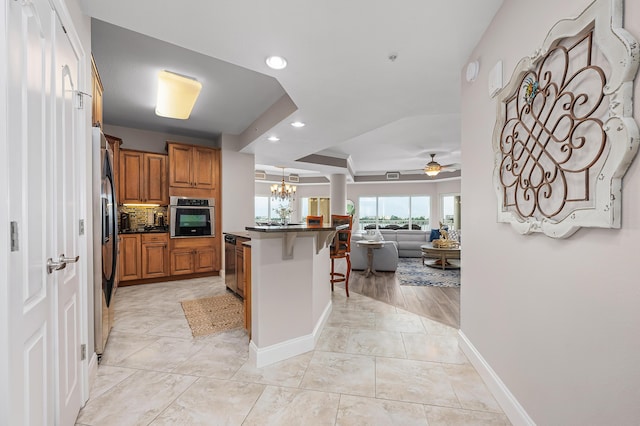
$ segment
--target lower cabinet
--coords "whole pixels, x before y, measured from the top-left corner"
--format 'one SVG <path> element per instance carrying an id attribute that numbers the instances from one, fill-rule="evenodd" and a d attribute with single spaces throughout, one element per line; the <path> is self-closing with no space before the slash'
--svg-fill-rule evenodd
<path id="1" fill-rule="evenodd" d="M 151 278 L 165 277 L 169 275 L 168 258 L 169 260 L 168 234 L 164 233 L 154 233 L 152 234 L 120 234 L 120 238 L 119 261 L 120 281 L 124 281 Z"/>
<path id="2" fill-rule="evenodd" d="M 235 254 L 236 268 L 236 279 L 237 291 L 238 295 L 244 298 L 245 296 L 245 278 L 244 259 L 244 255 L 243 246 L 241 241 L 238 237 L 236 244 Z"/>
<path id="3" fill-rule="evenodd" d="M 251 309 L 252 305 L 251 286 L 251 247 L 250 243 L 248 244 L 243 244 L 243 255 L 244 263 L 243 267 L 244 287 L 244 301 L 245 323 L 245 329 L 247 330 L 250 340 L 251 338 Z"/>
<path id="4" fill-rule="evenodd" d="M 142 234 L 141 239 L 142 274 L 142 278 L 148 278 L 165 277 L 169 275 L 169 259 L 168 234 Z"/>
<path id="5" fill-rule="evenodd" d="M 186 238 L 182 239 L 173 239 L 171 244 L 170 259 L 170 271 L 171 275 L 178 275 L 209 272 L 214 271 L 216 263 L 216 251 L 214 247 L 214 240 L 211 238 Z"/>
<path id="6" fill-rule="evenodd" d="M 119 251 L 119 266 L 120 282 L 142 278 L 142 266 L 140 246 L 141 241 L 140 234 L 121 234 L 119 237 L 120 244 Z"/>

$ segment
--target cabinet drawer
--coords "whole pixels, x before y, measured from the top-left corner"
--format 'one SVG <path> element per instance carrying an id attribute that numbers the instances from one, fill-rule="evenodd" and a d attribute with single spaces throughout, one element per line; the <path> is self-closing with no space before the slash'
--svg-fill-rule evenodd
<path id="1" fill-rule="evenodd" d="M 215 238 L 207 237 L 192 237 L 190 238 L 175 238 L 171 240 L 171 247 L 174 249 L 185 249 L 208 248 L 213 248 L 215 244 Z"/>
<path id="2" fill-rule="evenodd" d="M 168 243 L 168 233 L 153 233 L 151 234 L 141 234 L 141 239 L 143 244 L 146 243 L 156 243 L 161 242 Z"/>

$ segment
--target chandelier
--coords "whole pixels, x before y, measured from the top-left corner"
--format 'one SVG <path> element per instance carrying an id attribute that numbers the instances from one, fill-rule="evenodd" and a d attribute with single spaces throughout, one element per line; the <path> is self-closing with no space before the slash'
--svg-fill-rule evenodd
<path id="1" fill-rule="evenodd" d="M 296 191 L 296 186 L 287 184 L 285 184 L 284 177 L 284 167 L 282 167 L 282 180 L 280 185 L 276 184 L 271 185 L 270 189 L 271 191 L 271 195 L 274 200 L 285 201 L 290 201 L 294 200 Z"/>

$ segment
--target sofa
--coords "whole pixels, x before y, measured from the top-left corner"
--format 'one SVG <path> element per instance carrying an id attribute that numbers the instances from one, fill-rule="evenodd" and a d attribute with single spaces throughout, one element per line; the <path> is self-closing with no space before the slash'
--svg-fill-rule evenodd
<path id="1" fill-rule="evenodd" d="M 391 241 L 380 248 L 373 250 L 373 265 L 375 270 L 380 271 L 396 271 L 398 264 L 398 249 L 396 241 Z M 357 247 L 357 241 L 365 239 L 365 233 L 352 233 L 350 255 L 352 270 L 365 270 L 367 267 L 367 248 Z"/>
<path id="2" fill-rule="evenodd" d="M 421 251 L 420 246 L 429 243 L 431 234 L 429 231 L 413 230 L 404 230 L 400 229 L 396 230 L 382 229 L 379 231 L 385 241 L 395 241 L 398 248 L 398 257 L 421 257 Z"/>
<path id="3" fill-rule="evenodd" d="M 379 229 L 378 231 L 380 238 L 387 242 L 383 248 L 378 249 L 374 249 L 373 265 L 376 270 L 383 271 L 396 271 L 399 257 L 405 257 L 420 258 L 422 255 L 421 246 L 430 242 L 435 239 L 440 239 L 440 233 L 438 229 L 426 231 L 418 230 L 396 229 Z M 361 232 L 353 232 L 351 240 L 351 259 L 352 269 L 357 270 L 364 270 L 367 266 L 367 250 L 357 246 L 356 242 L 365 238 L 365 233 Z M 457 232 L 450 231 L 450 237 L 458 240 L 459 236 Z"/>

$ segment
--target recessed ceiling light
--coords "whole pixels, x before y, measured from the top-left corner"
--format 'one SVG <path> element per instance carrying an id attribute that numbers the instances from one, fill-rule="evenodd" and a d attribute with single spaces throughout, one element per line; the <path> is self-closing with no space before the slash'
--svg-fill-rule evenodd
<path id="1" fill-rule="evenodd" d="M 273 69 L 278 70 L 284 69 L 287 65 L 287 62 L 285 58 L 280 56 L 270 56 L 265 61 L 268 66 Z"/>
<path id="2" fill-rule="evenodd" d="M 267 139 L 268 141 L 273 142 L 277 142 L 281 139 L 276 136 L 269 136 Z"/>
<path id="3" fill-rule="evenodd" d="M 291 126 L 298 128 L 304 127 L 305 125 L 305 123 L 298 121 L 296 121 L 291 123 Z"/>

